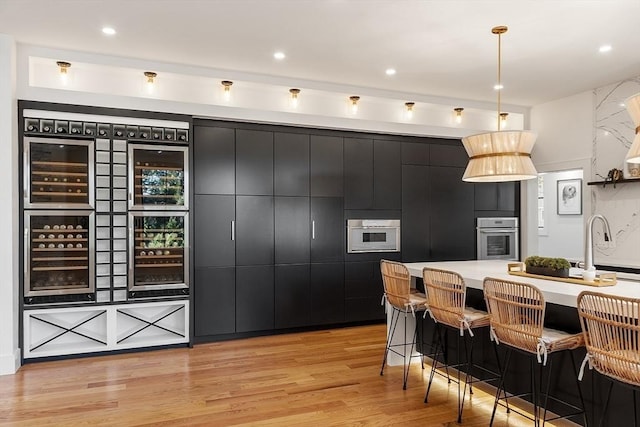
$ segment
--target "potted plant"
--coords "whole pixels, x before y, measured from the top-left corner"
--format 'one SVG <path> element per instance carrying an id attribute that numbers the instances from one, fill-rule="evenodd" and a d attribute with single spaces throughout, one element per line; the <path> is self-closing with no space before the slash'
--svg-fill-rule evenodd
<path id="1" fill-rule="evenodd" d="M 525 259 L 526 272 L 532 274 L 559 277 L 569 277 L 569 270 L 571 266 L 567 260 L 563 258 L 557 258 L 534 256 L 530 256 Z"/>

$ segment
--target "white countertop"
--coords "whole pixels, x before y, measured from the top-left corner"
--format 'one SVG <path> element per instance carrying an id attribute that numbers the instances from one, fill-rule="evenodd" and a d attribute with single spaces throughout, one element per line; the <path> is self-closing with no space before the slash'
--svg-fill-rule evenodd
<path id="1" fill-rule="evenodd" d="M 572 307 L 576 307 L 578 294 L 585 290 L 589 290 L 611 295 L 640 298 L 640 282 L 618 279 L 617 285 L 605 287 L 597 287 L 533 278 L 511 275 L 507 274 L 507 266 L 511 261 L 483 260 L 481 261 L 457 261 L 405 263 L 411 275 L 415 277 L 422 277 L 422 268 L 427 267 L 436 268 L 454 271 L 461 274 L 468 288 L 483 289 L 483 281 L 485 277 L 491 277 L 532 284 L 542 291 L 546 302 Z"/>

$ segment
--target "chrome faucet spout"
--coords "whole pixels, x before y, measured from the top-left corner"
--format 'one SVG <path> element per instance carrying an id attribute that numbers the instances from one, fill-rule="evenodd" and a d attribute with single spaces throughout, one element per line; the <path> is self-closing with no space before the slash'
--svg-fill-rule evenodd
<path id="1" fill-rule="evenodd" d="M 593 239 L 593 228 L 595 220 L 599 219 L 603 223 L 604 241 L 611 241 L 612 236 L 609 224 L 606 218 L 600 214 L 594 214 L 588 219 L 585 232 L 585 250 L 584 269 L 588 271 L 595 271 L 595 268 L 593 258 L 593 248 L 594 244 Z"/>

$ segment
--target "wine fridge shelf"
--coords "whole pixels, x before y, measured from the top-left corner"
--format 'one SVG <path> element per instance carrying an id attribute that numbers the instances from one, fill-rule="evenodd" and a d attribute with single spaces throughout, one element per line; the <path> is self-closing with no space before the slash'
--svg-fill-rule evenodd
<path id="1" fill-rule="evenodd" d="M 45 166 L 67 167 L 82 167 L 86 168 L 87 164 L 86 163 L 78 162 L 61 162 L 41 161 L 31 161 L 32 165 Z"/>
<path id="2" fill-rule="evenodd" d="M 171 268 L 179 267 L 183 267 L 183 263 L 171 263 L 169 264 L 136 264 L 135 268 L 166 268 L 173 267 Z"/>
<path id="3" fill-rule="evenodd" d="M 32 267 L 31 271 L 56 271 L 77 270 L 87 270 L 89 266 L 85 265 L 83 266 L 59 266 L 53 267 L 55 266 L 49 267 Z"/>
<path id="4" fill-rule="evenodd" d="M 88 175 L 87 173 L 77 172 L 61 172 L 51 171 L 35 170 L 31 172 L 32 175 L 45 176 L 52 176 L 75 177 L 85 177 L 85 179 Z"/>

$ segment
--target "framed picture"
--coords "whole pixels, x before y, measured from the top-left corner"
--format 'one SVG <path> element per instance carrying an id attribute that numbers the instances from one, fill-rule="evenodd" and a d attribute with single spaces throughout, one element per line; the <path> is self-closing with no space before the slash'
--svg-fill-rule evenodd
<path id="1" fill-rule="evenodd" d="M 582 179 L 570 179 L 566 180 L 557 180 L 557 215 L 582 215 Z"/>

